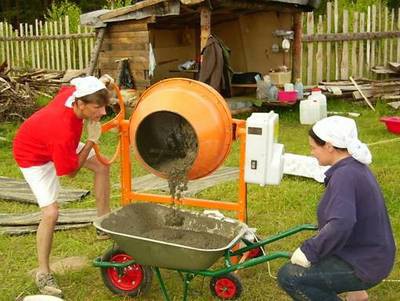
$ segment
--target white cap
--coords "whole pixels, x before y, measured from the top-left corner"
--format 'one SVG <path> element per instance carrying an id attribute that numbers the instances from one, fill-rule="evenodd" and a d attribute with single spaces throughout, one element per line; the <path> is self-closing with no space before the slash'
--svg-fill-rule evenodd
<path id="1" fill-rule="evenodd" d="M 85 77 L 81 77 L 75 78 L 71 80 L 71 84 L 75 86 L 77 90 L 72 95 L 78 98 L 92 94 L 98 91 L 106 88 L 103 82 L 93 76 L 89 76 Z"/>
<path id="2" fill-rule="evenodd" d="M 355 121 L 352 119 L 340 116 L 330 116 L 319 121 L 315 123 L 312 129 L 315 134 L 323 141 L 331 143 L 334 147 L 343 148 L 347 149 L 351 156 L 361 163 L 366 164 L 370 164 L 372 161 L 372 156 L 367 146 L 358 139 L 357 127 Z"/>

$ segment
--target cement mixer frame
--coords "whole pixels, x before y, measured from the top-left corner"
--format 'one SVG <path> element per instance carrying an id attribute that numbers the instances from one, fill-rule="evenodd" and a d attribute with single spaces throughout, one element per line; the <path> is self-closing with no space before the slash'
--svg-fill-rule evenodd
<path id="1" fill-rule="evenodd" d="M 161 203 L 172 203 L 175 201 L 168 195 L 162 195 L 147 193 L 142 193 L 133 191 L 132 187 L 131 148 L 130 150 L 131 143 L 129 133 L 130 121 L 125 118 L 126 111 L 123 98 L 117 85 L 114 84 L 114 89 L 117 95 L 120 111 L 115 118 L 102 125 L 102 133 L 106 132 L 114 128 L 119 131 L 119 144 L 113 157 L 109 160 L 102 155 L 97 144 L 94 148 L 98 159 L 105 165 L 111 165 L 119 155 L 120 159 L 121 196 L 121 205 L 123 206 L 135 201 L 141 201 Z M 210 209 L 218 209 L 232 211 L 236 212 L 236 218 L 241 221 L 247 222 L 247 186 L 244 179 L 245 157 L 246 129 L 246 121 L 232 118 L 233 141 L 239 140 L 240 144 L 240 153 L 238 191 L 238 202 L 228 202 L 186 197 L 182 197 L 174 202 L 179 205 L 186 205 Z"/>
<path id="2" fill-rule="evenodd" d="M 121 199 L 121 205 L 125 206 L 134 201 L 140 201 L 158 203 L 176 203 L 180 205 L 186 205 L 198 207 L 235 211 L 237 219 L 243 222 L 247 223 L 247 188 L 244 175 L 245 167 L 246 122 L 244 120 L 232 119 L 232 140 L 239 140 L 240 144 L 239 180 L 238 202 L 229 202 L 183 197 L 179 200 L 173 200 L 171 196 L 134 192 L 132 188 L 132 176 L 130 152 L 130 121 L 125 119 L 126 112 L 122 96 L 117 86 L 113 85 L 117 94 L 120 107 L 120 112 L 116 117 L 102 126 L 102 131 L 106 132 L 113 128 L 117 128 L 120 134 L 118 147 L 112 159 L 108 160 L 101 154 L 97 145 L 94 146 L 97 157 L 103 164 L 109 165 L 120 155 Z M 221 299 L 232 300 L 240 296 L 242 289 L 241 283 L 235 272 L 239 270 L 253 266 L 279 258 L 289 258 L 291 253 L 279 251 L 266 254 L 263 246 L 303 231 L 316 230 L 314 225 L 303 224 L 260 241 L 249 241 L 243 237 L 239 240 L 245 245 L 241 247 L 237 246 L 231 249 L 226 249 L 223 256 L 224 260 L 224 267 L 215 270 L 209 269 L 198 270 L 174 269 L 182 276 L 183 286 L 183 301 L 187 300 L 190 282 L 197 276 L 210 277 L 210 288 L 213 295 Z M 137 296 L 149 289 L 153 271 L 155 272 L 164 300 L 171 301 L 158 266 L 148 267 L 136 263 L 132 256 L 117 248 L 113 248 L 100 257 L 94 259 L 93 265 L 100 268 L 102 273 L 104 282 L 108 288 L 117 294 L 127 294 L 131 296 Z M 148 280 L 144 280 L 144 275 L 148 275 Z"/>

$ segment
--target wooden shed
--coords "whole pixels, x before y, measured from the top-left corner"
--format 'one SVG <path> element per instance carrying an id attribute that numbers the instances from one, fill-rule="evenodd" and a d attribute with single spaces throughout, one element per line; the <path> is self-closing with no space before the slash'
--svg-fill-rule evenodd
<path id="1" fill-rule="evenodd" d="M 145 0 L 128 7 L 111 10 L 100 10 L 81 15 L 81 24 L 96 26 L 98 33 L 98 57 L 97 66 L 101 74 L 107 73 L 115 77 L 119 66 L 116 61 L 122 58 L 128 58 L 136 89 L 142 90 L 159 80 L 172 77 L 183 77 L 196 78 L 196 70 L 182 70 L 179 65 L 190 60 L 198 61 L 210 34 L 217 36 L 231 50 L 230 65 L 235 72 L 258 72 L 264 75 L 284 64 L 292 71 L 292 78 L 297 78 L 301 71 L 301 12 L 312 10 L 319 4 L 319 0 Z M 290 41 L 290 48 L 287 52 L 281 48 L 284 37 Z M 96 54 L 91 60 L 96 62 Z M 155 59 L 155 69 L 151 59 Z"/>

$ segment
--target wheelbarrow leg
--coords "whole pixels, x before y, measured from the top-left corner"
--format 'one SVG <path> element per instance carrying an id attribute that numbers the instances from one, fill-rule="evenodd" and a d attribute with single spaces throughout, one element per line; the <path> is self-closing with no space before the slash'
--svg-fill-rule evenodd
<path id="1" fill-rule="evenodd" d="M 163 280 L 159 269 L 158 267 L 153 267 L 154 270 L 158 280 L 160 287 L 162 293 L 165 301 L 171 301 L 171 299 L 170 299 L 167 291 Z"/>
<path id="2" fill-rule="evenodd" d="M 188 292 L 190 281 L 193 280 L 194 276 L 193 274 L 189 273 L 185 273 L 183 279 L 183 286 L 184 284 L 183 291 L 183 301 L 187 301 Z"/>

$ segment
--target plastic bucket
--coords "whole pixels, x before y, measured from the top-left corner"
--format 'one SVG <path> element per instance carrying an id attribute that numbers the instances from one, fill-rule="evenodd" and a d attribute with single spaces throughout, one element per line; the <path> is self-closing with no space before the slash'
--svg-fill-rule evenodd
<path id="1" fill-rule="evenodd" d="M 224 98 L 210 86 L 197 81 L 181 78 L 174 78 L 161 81 L 150 87 L 142 94 L 130 119 L 130 140 L 136 157 L 143 166 L 152 173 L 163 178 L 167 177 L 166 168 L 176 165 L 179 160 L 186 160 L 189 153 L 194 160 L 187 174 L 189 180 L 200 178 L 209 174 L 218 168 L 226 158 L 231 148 L 233 131 L 231 114 Z"/>

